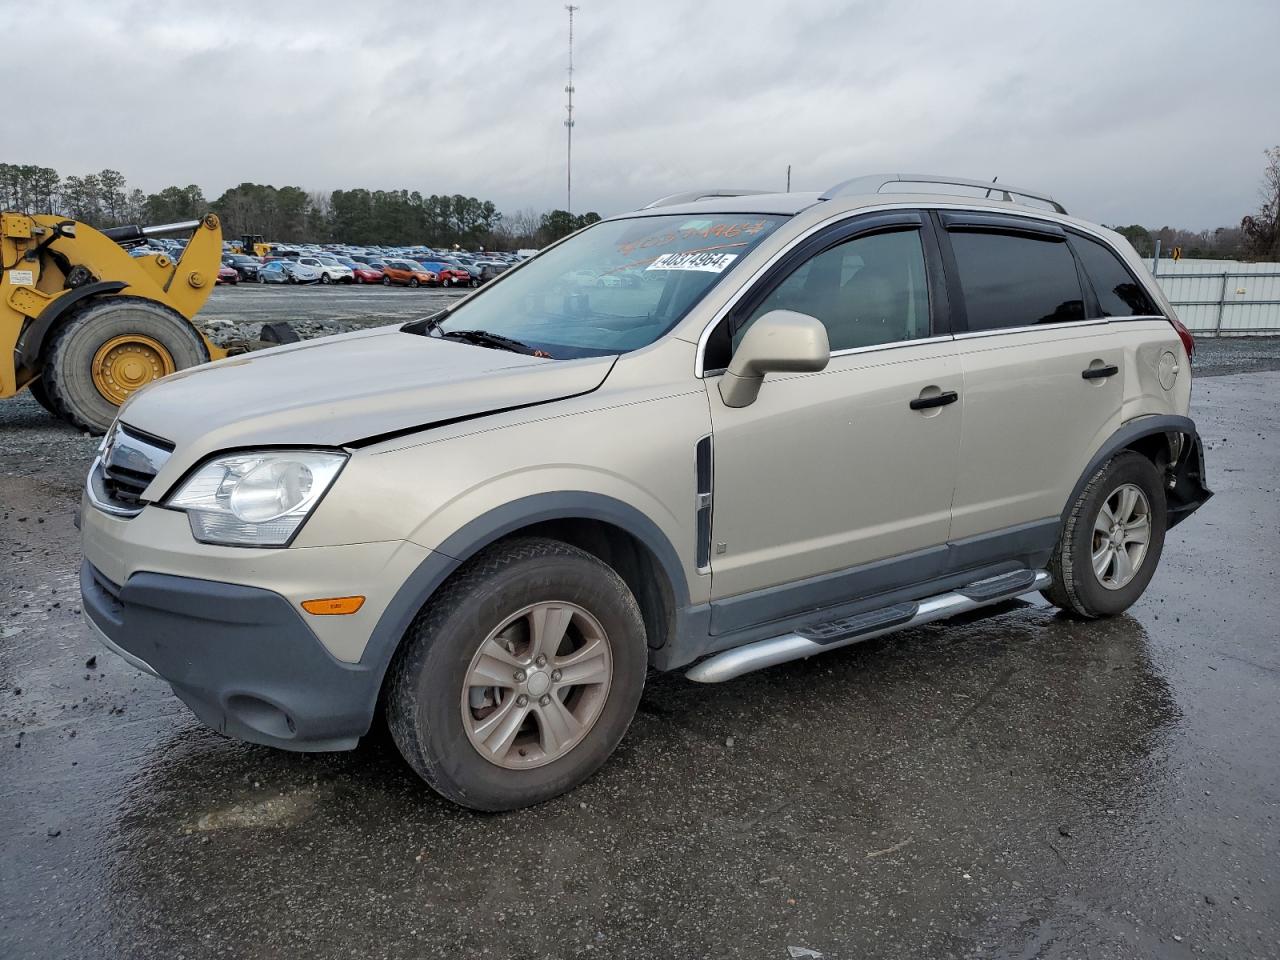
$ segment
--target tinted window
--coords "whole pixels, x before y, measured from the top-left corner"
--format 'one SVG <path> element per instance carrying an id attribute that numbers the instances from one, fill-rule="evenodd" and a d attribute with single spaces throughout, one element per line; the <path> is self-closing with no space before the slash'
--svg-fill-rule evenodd
<path id="1" fill-rule="evenodd" d="M 1103 244 L 1077 235 L 1072 241 L 1098 298 L 1101 317 L 1158 315 L 1160 311 L 1115 253 Z"/>
<path id="2" fill-rule="evenodd" d="M 734 333 L 735 348 L 751 323 L 769 311 L 783 309 L 814 316 L 826 325 L 831 351 L 905 341 L 929 336 L 929 309 L 924 256 L 918 229 L 864 236 L 840 244 L 810 258 L 782 281 Z"/>
<path id="3" fill-rule="evenodd" d="M 973 331 L 1084 320 L 1083 300 L 1074 258 L 1067 244 L 1061 241 L 998 233 L 951 231 L 950 236 L 965 302 L 969 330 Z"/>

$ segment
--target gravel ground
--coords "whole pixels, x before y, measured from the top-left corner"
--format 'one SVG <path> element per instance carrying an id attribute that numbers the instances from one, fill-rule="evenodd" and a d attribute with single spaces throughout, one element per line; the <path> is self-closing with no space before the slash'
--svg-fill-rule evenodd
<path id="1" fill-rule="evenodd" d="M 296 286 L 243 283 L 217 287 L 205 308 L 198 316 L 198 322 L 214 342 L 221 344 L 233 339 L 256 339 L 264 322 L 289 322 L 304 340 L 367 327 L 406 322 L 429 315 L 464 296 L 466 292 L 436 288 L 417 288 L 355 285 L 325 286 L 318 285 Z"/>
<path id="2" fill-rule="evenodd" d="M 0 957 L 8 958 L 689 957 L 1222 957 L 1280 956 L 1280 650 L 1276 647 L 1280 450 L 1279 372 L 1277 341 L 1201 341 L 1200 375 L 1193 397 L 1216 497 L 1171 534 L 1151 588 L 1126 616 L 1085 625 L 1063 619 L 1039 601 L 1012 603 L 990 619 L 930 626 L 705 688 L 672 674 L 652 679 L 633 727 L 607 768 L 576 792 L 531 810 L 486 817 L 451 807 L 417 781 L 382 737 L 346 754 L 301 756 L 226 740 L 199 725 L 162 682 L 136 672 L 96 644 L 81 620 L 76 583 L 79 538 L 71 522 L 94 441 L 50 419 L 26 396 L 0 404 L 0 532 L 8 549 L 0 580 Z M 353 323 L 376 303 L 378 323 L 428 314 L 440 294 L 420 291 L 285 291 L 220 289 L 206 319 L 264 315 L 320 323 Z"/>

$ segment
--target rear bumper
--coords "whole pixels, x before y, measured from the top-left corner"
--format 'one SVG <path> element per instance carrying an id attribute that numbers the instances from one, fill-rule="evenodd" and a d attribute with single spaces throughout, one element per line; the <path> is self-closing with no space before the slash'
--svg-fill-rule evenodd
<path id="1" fill-rule="evenodd" d="M 381 669 L 339 661 L 330 655 L 290 602 L 268 590 L 207 580 L 145 572 L 134 573 L 122 586 L 109 582 L 86 559 L 80 570 L 84 614 L 105 645 L 135 666 L 165 680 L 203 723 L 227 736 L 299 752 L 352 749 L 371 725 L 382 674 Z"/>

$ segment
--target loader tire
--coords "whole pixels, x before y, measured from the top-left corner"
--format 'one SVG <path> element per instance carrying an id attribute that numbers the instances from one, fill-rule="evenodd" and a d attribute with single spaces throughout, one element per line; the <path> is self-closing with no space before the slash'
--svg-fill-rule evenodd
<path id="1" fill-rule="evenodd" d="M 45 388 L 44 379 L 37 378 L 28 385 L 28 389 L 33 398 L 48 412 L 57 416 L 57 412 L 52 403 Z"/>
<path id="2" fill-rule="evenodd" d="M 75 308 L 56 332 L 47 349 L 41 378 L 55 413 L 82 431 L 100 435 L 107 430 L 127 396 L 157 378 L 210 360 L 204 341 L 184 317 L 159 303 L 130 295 L 94 299 Z"/>

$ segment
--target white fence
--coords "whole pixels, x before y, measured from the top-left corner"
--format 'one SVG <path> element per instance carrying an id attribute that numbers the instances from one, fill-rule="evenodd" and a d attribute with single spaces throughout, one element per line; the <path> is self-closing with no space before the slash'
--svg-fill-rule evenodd
<path id="1" fill-rule="evenodd" d="M 1280 263 L 1251 263 L 1217 260 L 1182 260 L 1178 262 L 1162 259 L 1151 263 L 1152 272 L 1184 324 L 1194 333 L 1220 335 L 1280 334 Z"/>

